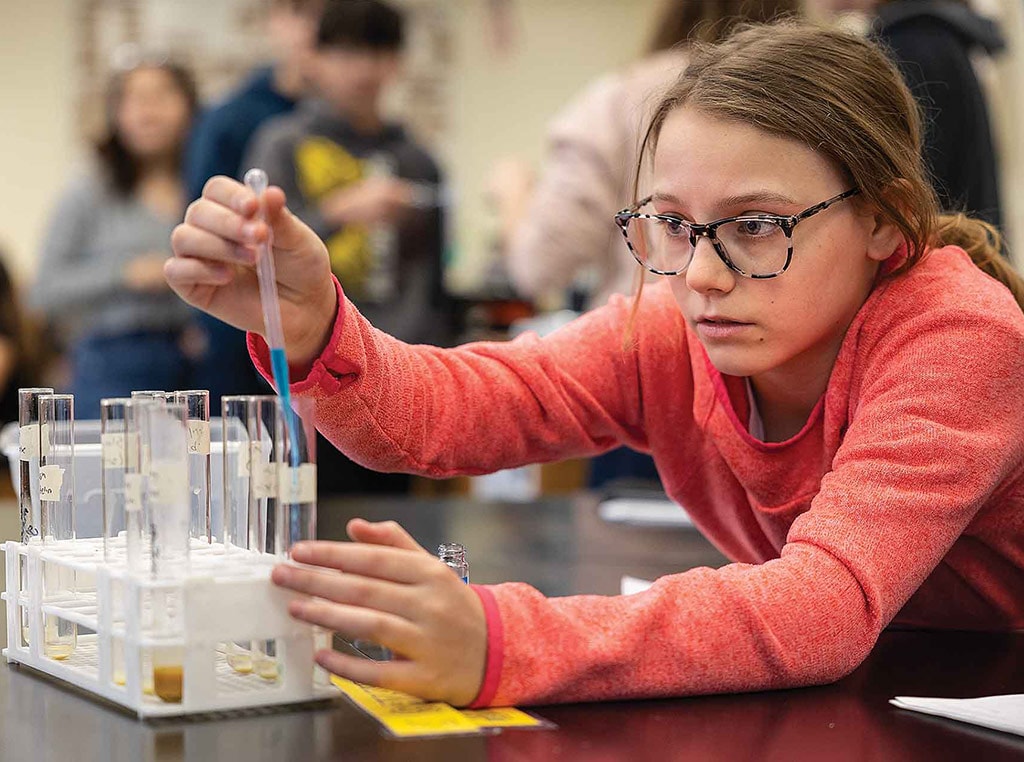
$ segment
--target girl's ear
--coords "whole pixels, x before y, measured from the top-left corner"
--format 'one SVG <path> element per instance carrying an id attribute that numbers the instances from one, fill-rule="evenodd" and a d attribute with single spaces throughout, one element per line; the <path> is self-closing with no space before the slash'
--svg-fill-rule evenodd
<path id="1" fill-rule="evenodd" d="M 872 259 L 880 262 L 889 258 L 903 242 L 903 236 L 899 229 L 888 219 L 879 214 L 874 214 L 874 226 L 868 241 L 867 255 Z"/>
<path id="2" fill-rule="evenodd" d="M 879 262 L 888 259 L 900 245 L 904 243 L 904 236 L 897 226 L 893 223 L 890 215 L 884 210 L 870 204 L 865 207 L 865 211 L 872 219 L 872 228 L 869 235 L 867 255 L 872 259 Z M 901 186 L 908 184 L 902 179 L 896 179 L 885 193 L 885 201 L 892 206 L 899 206 L 903 197 L 899 191 Z"/>

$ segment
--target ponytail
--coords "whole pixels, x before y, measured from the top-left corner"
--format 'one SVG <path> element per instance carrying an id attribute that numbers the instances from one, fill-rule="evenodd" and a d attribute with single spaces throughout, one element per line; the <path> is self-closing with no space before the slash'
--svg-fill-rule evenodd
<path id="1" fill-rule="evenodd" d="M 977 267 L 987 274 L 1004 284 L 1011 292 L 1020 307 L 1024 311 L 1024 280 L 1001 254 L 1002 244 L 1002 236 L 994 226 L 981 220 L 971 218 L 962 213 L 940 215 L 935 236 L 939 245 L 956 245 L 965 250 Z"/>

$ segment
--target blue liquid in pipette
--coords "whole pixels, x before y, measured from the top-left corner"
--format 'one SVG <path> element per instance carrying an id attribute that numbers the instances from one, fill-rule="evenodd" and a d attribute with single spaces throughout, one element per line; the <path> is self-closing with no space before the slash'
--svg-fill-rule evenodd
<path id="1" fill-rule="evenodd" d="M 287 434 L 289 439 L 291 455 L 290 459 L 292 468 L 298 468 L 300 464 L 300 453 L 298 443 L 296 414 L 291 408 L 289 371 L 286 354 L 284 348 L 270 348 L 270 354 L 272 374 L 282 400 Z M 296 473 L 292 478 L 298 478 Z"/>

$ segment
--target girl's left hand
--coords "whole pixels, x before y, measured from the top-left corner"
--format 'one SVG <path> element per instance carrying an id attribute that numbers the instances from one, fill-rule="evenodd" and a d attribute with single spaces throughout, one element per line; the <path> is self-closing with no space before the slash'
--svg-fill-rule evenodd
<path id="1" fill-rule="evenodd" d="M 395 522 L 373 523 L 354 518 L 346 527 L 352 543 L 320 541 L 297 543 L 290 553 L 294 561 L 323 568 L 309 569 L 283 564 L 273 569 L 272 580 L 280 586 L 316 597 L 311 600 L 294 600 L 288 608 L 294 618 L 337 632 L 348 639 L 366 639 L 387 647 L 398 657 L 391 662 L 378 662 L 325 649 L 316 653 L 316 661 L 330 672 L 358 682 L 402 691 L 430 700 L 444 701 L 457 706 L 469 705 L 478 694 L 484 676 L 487 642 L 486 617 L 478 597 L 448 566 L 426 551 Z"/>

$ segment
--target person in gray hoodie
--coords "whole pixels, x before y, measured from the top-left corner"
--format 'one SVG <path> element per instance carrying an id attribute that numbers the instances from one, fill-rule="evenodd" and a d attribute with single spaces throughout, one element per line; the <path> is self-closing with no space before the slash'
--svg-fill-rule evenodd
<path id="1" fill-rule="evenodd" d="M 442 281 L 443 229 L 439 170 L 432 157 L 411 138 L 402 125 L 386 121 L 381 114 L 381 98 L 398 72 L 403 41 L 403 19 L 397 10 L 379 0 L 340 0 L 326 5 L 319 27 L 310 75 L 317 96 L 303 101 L 294 113 L 268 121 L 254 136 L 243 167 L 261 167 L 287 195 L 290 209 L 327 243 L 333 271 L 348 296 L 378 328 L 407 342 L 441 344 L 449 338 Z"/>
<path id="2" fill-rule="evenodd" d="M 262 167 L 287 196 L 289 208 L 326 242 L 333 272 L 350 300 L 378 328 L 408 343 L 449 344 L 452 330 L 449 303 L 442 284 L 444 232 L 440 169 L 428 153 L 398 124 L 383 119 L 380 100 L 399 70 L 404 38 L 404 19 L 396 9 L 378 0 L 334 0 L 325 4 L 310 68 L 310 81 L 318 97 L 306 99 L 293 113 L 270 120 L 255 134 L 242 167 Z M 339 492 L 405 492 L 410 482 L 405 474 L 376 474 L 351 463 L 326 443 L 320 450 L 320 494 Z"/>

